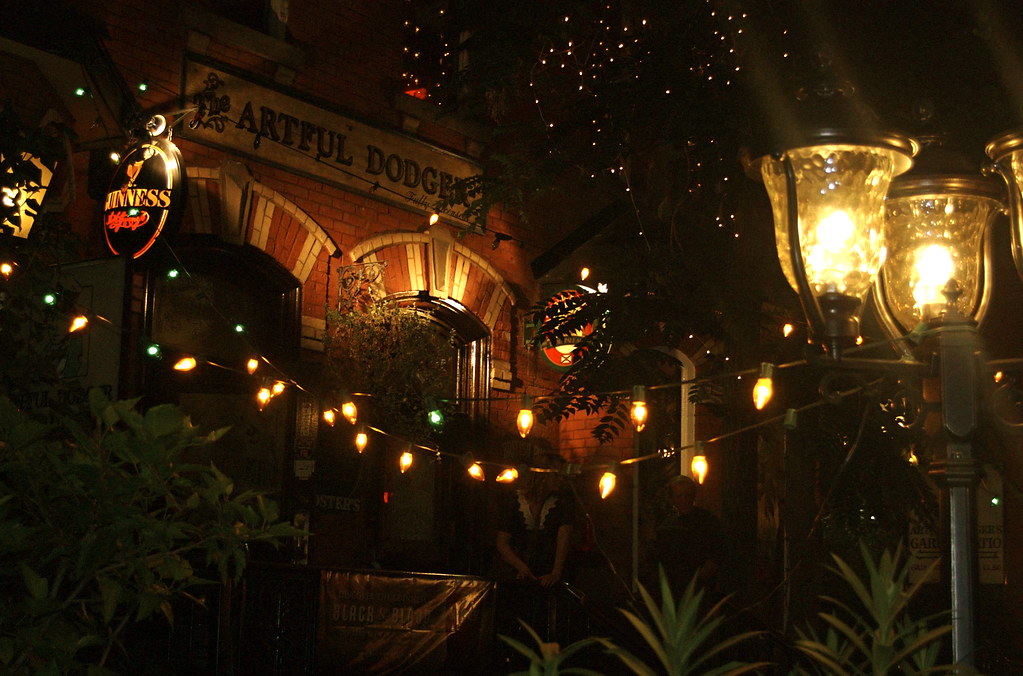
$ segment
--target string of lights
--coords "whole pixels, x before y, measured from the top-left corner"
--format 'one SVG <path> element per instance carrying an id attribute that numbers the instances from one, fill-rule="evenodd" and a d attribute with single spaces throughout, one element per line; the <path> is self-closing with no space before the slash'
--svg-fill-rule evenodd
<path id="1" fill-rule="evenodd" d="M 335 426 L 339 414 L 354 428 L 353 445 L 360 454 L 369 446 L 369 433 L 398 440 L 404 449 L 399 458 L 399 468 L 403 474 L 413 466 L 416 452 L 425 453 L 437 458 L 450 457 L 462 462 L 471 477 L 484 482 L 489 470 L 499 483 L 510 483 L 526 472 L 546 472 L 557 471 L 545 468 L 521 466 L 475 458 L 470 454 L 453 454 L 439 448 L 414 442 L 380 427 L 359 422 L 357 398 L 373 398 L 373 393 L 350 393 L 341 391 L 338 400 L 323 407 L 322 418 L 327 425 Z M 204 365 L 257 378 L 256 400 L 260 410 L 290 387 L 309 393 L 309 389 L 275 365 L 248 342 L 244 330 L 205 296 L 212 313 L 222 322 L 240 335 L 248 349 L 243 367 L 174 350 L 172 346 L 148 345 L 145 352 L 154 359 L 173 355 L 172 369 L 179 372 L 190 371 Z M 613 491 L 620 468 L 650 460 L 672 457 L 683 451 L 694 450 L 698 459 L 692 470 L 699 476 L 700 459 L 706 472 L 704 446 L 781 423 L 788 429 L 796 428 L 799 413 L 857 394 L 874 385 L 876 381 L 833 393 L 800 407 L 787 409 L 784 413 L 683 446 L 665 449 L 612 463 L 594 464 L 585 468 L 601 473 L 599 484 L 602 497 L 607 497 Z M 647 422 L 646 392 L 709 382 L 721 378 L 739 378 L 756 372 L 755 368 L 683 380 L 675 383 L 633 387 L 631 391 L 621 390 L 593 393 L 597 395 L 630 397 L 632 401 L 630 415 L 635 432 L 641 431 Z M 508 394 L 472 400 L 504 401 L 519 398 L 521 403 L 516 422 L 520 435 L 527 438 L 533 426 L 533 407 L 538 403 L 558 396 L 554 394 L 530 396 Z M 776 365 L 762 364 L 758 383 L 753 388 L 760 409 L 770 397 L 770 384 L 775 372 L 804 365 L 805 361 L 798 360 Z M 91 318 L 116 328 L 110 321 L 81 308 L 77 308 L 68 319 L 69 332 L 83 331 L 91 326 Z M 460 398 L 435 400 L 431 398 L 425 405 L 432 426 L 443 425 L 440 403 L 458 404 L 464 400 Z M 171 246 L 167 244 L 178 266 L 167 274 L 194 282 L 194 278 Z M 6 280 L 16 273 L 16 263 L 4 260 L 0 265 L 0 275 Z M 570 463 L 563 471 L 569 475 L 581 474 L 584 466 Z M 893 341 L 860 345 L 856 350 L 868 350 Z M 264 364 L 273 370 L 273 375 L 266 377 L 258 373 Z M 44 298 L 43 303 L 52 304 L 55 300 Z M 768 380 L 766 395 L 763 380 Z"/>

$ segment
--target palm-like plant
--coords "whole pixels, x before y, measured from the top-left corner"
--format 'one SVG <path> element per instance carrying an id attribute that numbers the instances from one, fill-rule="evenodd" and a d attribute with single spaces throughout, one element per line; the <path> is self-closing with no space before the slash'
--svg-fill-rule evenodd
<path id="1" fill-rule="evenodd" d="M 641 676 L 654 676 L 662 673 L 671 676 L 698 674 L 702 676 L 729 676 L 751 672 L 769 664 L 764 662 L 748 663 L 733 660 L 717 665 L 714 660 L 739 643 L 759 636 L 763 632 L 747 632 L 736 634 L 714 644 L 709 643 L 724 618 L 722 609 L 728 598 L 721 599 L 705 613 L 700 611 L 704 590 L 697 587 L 695 578 L 689 583 L 679 601 L 675 602 L 667 579 L 662 568 L 660 572 L 661 607 L 641 584 L 639 590 L 650 620 L 648 621 L 628 610 L 621 611 L 656 656 L 657 664 L 652 666 L 627 650 L 601 638 L 610 653 L 616 656 L 630 669 Z"/>
<path id="2" fill-rule="evenodd" d="M 528 669 L 511 674 L 510 676 L 557 676 L 561 674 L 577 674 L 581 676 L 601 676 L 600 672 L 580 667 L 562 667 L 562 663 L 584 648 L 601 640 L 593 637 L 582 639 L 567 646 L 563 649 L 556 643 L 544 642 L 532 627 L 520 620 L 521 624 L 533 639 L 537 646 L 536 651 L 515 639 L 501 634 L 500 639 L 506 643 L 529 660 L 529 665 Z"/>
<path id="3" fill-rule="evenodd" d="M 798 674 L 861 675 L 958 673 L 962 674 L 975 673 L 972 668 L 961 665 L 939 665 L 940 639 L 952 630 L 950 625 L 933 626 L 935 617 L 913 620 L 908 613 L 908 605 L 927 577 L 925 572 L 917 583 L 908 584 L 910 562 L 904 562 L 901 544 L 893 554 L 886 550 L 876 563 L 865 546 L 860 546 L 869 579 L 863 580 L 850 565 L 837 555 L 832 555 L 836 565 L 831 568 L 851 589 L 862 606 L 861 611 L 836 598 L 827 596 L 820 597 L 835 606 L 842 614 L 822 612 L 819 617 L 829 626 L 823 639 L 813 631 L 801 632 L 795 646 L 809 661 L 805 664 L 797 665 L 793 671 Z M 927 573 L 938 564 L 934 561 Z"/>

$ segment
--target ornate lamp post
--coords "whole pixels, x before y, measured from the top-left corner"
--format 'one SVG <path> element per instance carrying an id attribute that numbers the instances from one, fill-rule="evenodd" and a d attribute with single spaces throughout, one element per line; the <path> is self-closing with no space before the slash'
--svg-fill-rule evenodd
<path id="1" fill-rule="evenodd" d="M 919 146 L 907 137 L 873 134 L 861 137 L 830 131 L 817 135 L 820 142 L 762 158 L 761 170 L 773 207 L 778 255 L 784 273 L 799 296 L 816 341 L 823 344 L 827 356 L 821 360 L 827 367 L 922 377 L 925 398 L 940 415 L 928 418 L 926 430 L 936 453 L 931 472 L 943 487 L 948 523 L 954 660 L 969 665 L 973 659 L 973 588 L 974 582 L 973 491 L 979 472 L 971 447 L 984 395 L 983 383 L 990 383 L 991 366 L 982 359 L 977 324 L 986 312 L 990 273 L 983 246 L 989 223 L 1003 211 L 999 186 L 980 176 L 941 174 L 897 176 L 908 170 Z M 902 347 L 905 357 L 895 360 L 843 358 L 842 351 L 859 336 L 859 313 L 871 288 L 882 326 Z M 1023 277 L 1020 252 L 1023 169 L 1023 136 L 1012 136 L 988 147 L 1014 192 L 1012 197 L 1016 262 Z M 913 349 L 910 333 L 928 338 Z"/>

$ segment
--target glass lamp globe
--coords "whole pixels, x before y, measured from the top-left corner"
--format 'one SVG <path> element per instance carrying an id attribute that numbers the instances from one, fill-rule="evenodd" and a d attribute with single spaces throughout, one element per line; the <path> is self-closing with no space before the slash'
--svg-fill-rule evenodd
<path id="1" fill-rule="evenodd" d="M 876 136 L 867 143 L 855 143 L 835 132 L 825 131 L 816 135 L 817 143 L 787 150 L 776 156 L 766 156 L 761 163 L 761 174 L 772 204 L 777 252 L 782 269 L 791 286 L 799 293 L 812 323 L 834 347 L 855 339 L 858 334 L 858 315 L 883 259 L 884 198 L 893 178 L 909 169 L 917 147 L 912 140 L 899 136 Z"/>
<path id="2" fill-rule="evenodd" d="M 994 162 L 994 169 L 1004 180 L 1008 188 L 1008 201 L 1011 224 L 1011 236 L 1013 257 L 1018 274 L 1023 280 L 1023 133 L 1011 132 L 993 139 L 986 147 L 987 154 Z"/>
<path id="3" fill-rule="evenodd" d="M 886 328 L 891 334 L 900 335 L 911 330 L 920 322 L 937 318 L 946 311 L 950 302 L 962 316 L 981 321 L 987 305 L 985 277 L 991 269 L 984 264 L 983 246 L 985 232 L 992 221 L 1003 209 L 997 185 L 980 177 L 948 176 L 895 181 L 886 200 L 886 229 L 887 257 L 878 279 L 878 305 Z"/>

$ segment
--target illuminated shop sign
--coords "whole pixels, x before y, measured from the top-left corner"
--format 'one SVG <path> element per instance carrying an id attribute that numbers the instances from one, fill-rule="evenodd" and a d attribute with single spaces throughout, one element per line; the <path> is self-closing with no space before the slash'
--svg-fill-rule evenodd
<path id="1" fill-rule="evenodd" d="M 114 254 L 138 258 L 148 250 L 165 229 L 172 228 L 180 217 L 184 198 L 184 183 L 179 150 L 171 142 L 164 139 L 153 139 L 137 145 L 124 155 L 113 176 L 104 201 L 103 216 L 103 229 L 108 246 Z"/>
<path id="2" fill-rule="evenodd" d="M 439 202 L 453 200 L 456 181 L 480 174 L 480 167 L 470 160 L 427 144 L 406 135 L 377 128 L 268 88 L 202 63 L 186 62 L 185 103 L 198 109 L 181 134 L 191 139 L 215 145 L 331 183 L 405 205 L 411 204 L 430 211 L 441 211 L 453 218 L 464 220 L 464 206 L 440 207 Z"/>

